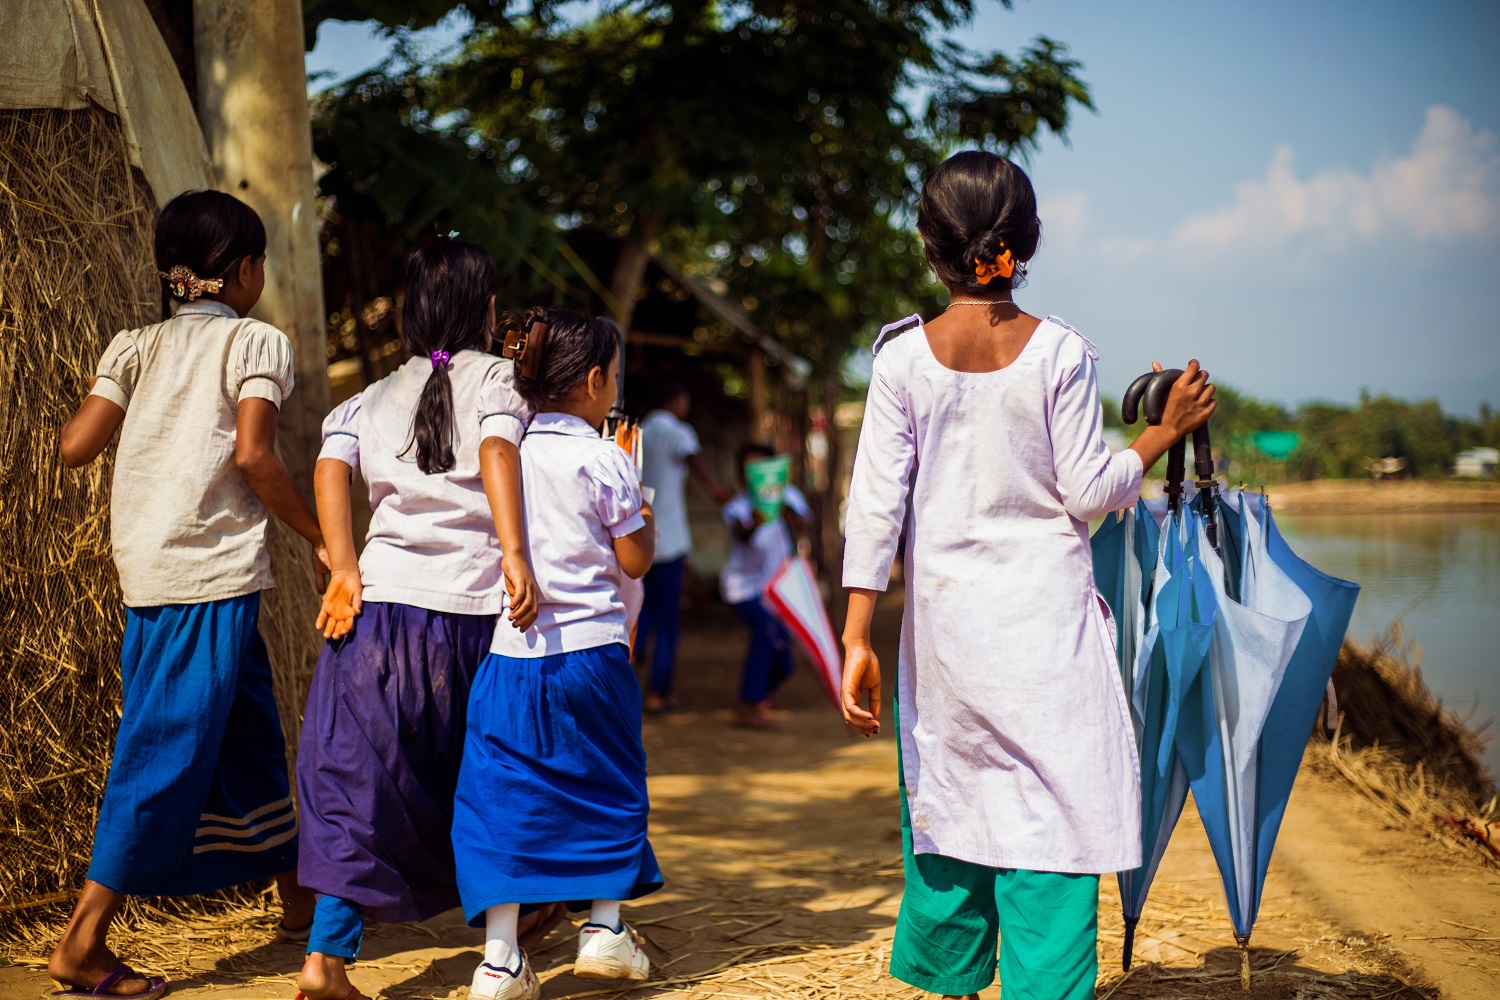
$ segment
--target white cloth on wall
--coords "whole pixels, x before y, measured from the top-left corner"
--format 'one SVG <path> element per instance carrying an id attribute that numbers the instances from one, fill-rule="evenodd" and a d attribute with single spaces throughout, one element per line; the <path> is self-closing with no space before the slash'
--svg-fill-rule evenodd
<path id="1" fill-rule="evenodd" d="M 1112 456 L 1104 443 L 1092 344 L 1056 318 L 1045 319 L 1012 365 L 986 374 L 946 369 L 932 353 L 918 316 L 881 331 L 848 500 L 844 585 L 884 591 L 901 534 L 906 530 L 905 595 L 898 678 L 903 758 L 915 849 L 994 867 L 1096 874 L 1134 868 L 1141 860 L 1139 768 L 1128 706 L 1115 660 L 1112 623 L 1094 586 L 1087 521 L 1136 500 L 1143 470 L 1134 450 Z"/>
<path id="2" fill-rule="evenodd" d="M 158 206 L 185 190 L 212 187 L 211 163 L 196 113 L 176 66 L 143 0 L 5 0 L 5 44 L 0 47 L 0 108 L 44 108 L 79 109 L 92 103 L 119 116 L 129 162 L 143 171 Z"/>

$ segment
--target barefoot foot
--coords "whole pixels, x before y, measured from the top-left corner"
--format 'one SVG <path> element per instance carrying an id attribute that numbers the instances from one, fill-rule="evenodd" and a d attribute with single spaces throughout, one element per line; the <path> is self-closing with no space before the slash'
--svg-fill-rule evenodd
<path id="1" fill-rule="evenodd" d="M 359 995 L 347 977 L 346 966 L 344 959 L 319 953 L 309 953 L 296 981 L 301 996 L 308 1000 L 348 1000 Z"/>

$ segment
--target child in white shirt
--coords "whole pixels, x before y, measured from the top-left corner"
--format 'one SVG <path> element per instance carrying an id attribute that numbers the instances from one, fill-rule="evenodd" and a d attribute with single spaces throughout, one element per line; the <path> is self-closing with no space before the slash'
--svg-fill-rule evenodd
<path id="1" fill-rule="evenodd" d="M 794 670 L 791 638 L 785 626 L 766 608 L 760 593 L 786 559 L 795 553 L 795 540 L 805 529 L 812 512 L 798 487 L 789 484 L 784 488 L 779 518 L 769 522 L 755 507 L 744 488 L 724 506 L 723 517 L 732 537 L 729 557 L 720 575 L 720 594 L 747 626 L 749 638 L 734 721 L 741 727 L 773 729 L 779 726 L 770 712 L 770 698 Z M 775 450 L 764 444 L 753 442 L 741 446 L 736 462 L 742 484 L 746 481 L 745 464 L 772 456 Z"/>
<path id="2" fill-rule="evenodd" d="M 452 831 L 462 905 L 470 923 L 487 926 L 485 957 L 472 978 L 471 997 L 535 1000 L 541 989 L 516 937 L 521 909 L 556 900 L 592 910 L 580 936 L 575 976 L 644 980 L 650 963 L 620 915 L 620 902 L 658 890 L 663 881 L 647 837 L 646 759 L 641 737 L 642 697 L 629 658 L 630 609 L 623 588 L 650 568 L 656 533 L 632 459 L 598 430 L 616 399 L 617 342 L 611 326 L 571 311 L 535 310 L 514 319 L 505 352 L 517 358 L 516 390 L 536 412 L 520 447 L 527 551 L 540 596 L 535 623 L 523 631 L 500 626 L 473 683 Z"/>
<path id="3" fill-rule="evenodd" d="M 55 995 L 109 994 L 146 1000 L 165 990 L 163 978 L 137 975 L 108 949 L 105 936 L 125 894 L 154 896 L 204 893 L 275 875 L 283 897 L 283 927 L 303 927 L 312 914 L 312 895 L 297 885 L 297 822 L 286 773 L 285 741 L 272 688 L 271 666 L 257 627 L 261 591 L 274 585 L 266 543 L 268 515 L 278 516 L 322 552 L 320 527 L 274 450 L 279 408 L 294 386 L 292 348 L 284 333 L 247 315 L 264 290 L 265 229 L 255 211 L 222 191 L 195 191 L 174 197 L 162 210 L 154 235 L 158 273 L 177 308 L 166 322 L 118 334 L 105 351 L 89 394 L 61 434 L 62 461 L 73 468 L 95 460 L 119 430 L 111 505 L 112 541 L 126 608 L 121 660 L 122 712 L 86 882 L 67 931 L 51 957 L 49 973 L 72 989 Z"/>
<path id="4" fill-rule="evenodd" d="M 340 1000 L 357 995 L 345 969 L 358 953 L 366 920 L 416 922 L 458 905 L 450 837 L 453 800 L 463 745 L 470 684 L 494 633 L 508 585 L 516 594 L 505 629 L 528 626 L 535 613 L 535 587 L 522 552 L 519 445 L 530 410 L 513 389 L 512 362 L 488 353 L 494 327 L 495 264 L 479 246 L 440 237 L 415 249 L 407 259 L 401 333 L 411 357 L 398 370 L 336 407 L 324 423 L 324 442 L 316 472 L 317 502 L 333 570 L 318 623 L 327 637 L 309 693 L 297 770 L 302 817 L 301 883 L 320 892 L 299 985 L 304 1000 Z M 356 562 L 351 517 L 351 477 L 357 470 L 368 487 L 373 514 L 362 553 Z M 484 480 L 494 480 L 502 514 L 498 539 Z M 560 921 L 562 907 L 538 916 Z"/>

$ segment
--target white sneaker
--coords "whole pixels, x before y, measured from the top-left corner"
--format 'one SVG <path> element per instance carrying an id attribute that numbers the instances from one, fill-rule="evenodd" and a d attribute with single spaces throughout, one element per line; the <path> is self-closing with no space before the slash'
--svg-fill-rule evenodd
<path id="1" fill-rule="evenodd" d="M 575 977 L 642 981 L 648 979 L 651 962 L 640 946 L 634 931 L 622 922 L 619 930 L 593 923 L 586 923 L 580 933 L 578 954 L 574 968 Z"/>
<path id="2" fill-rule="evenodd" d="M 540 983 L 532 972 L 529 962 L 522 956 L 517 959 L 515 970 L 483 963 L 476 969 L 471 985 L 470 1000 L 540 1000 L 541 992 Z"/>

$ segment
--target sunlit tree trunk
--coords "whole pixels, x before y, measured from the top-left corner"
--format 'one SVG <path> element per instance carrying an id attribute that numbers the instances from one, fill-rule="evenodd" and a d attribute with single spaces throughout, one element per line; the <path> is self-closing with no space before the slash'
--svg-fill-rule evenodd
<path id="1" fill-rule="evenodd" d="M 268 235 L 266 290 L 254 314 L 284 331 L 293 343 L 296 363 L 296 389 L 281 411 L 280 436 L 284 458 L 300 489 L 310 498 L 312 467 L 318 452 L 321 421 L 329 406 L 326 345 L 326 319 L 323 302 L 300 0 L 193 0 L 193 22 L 198 114 L 220 187 L 252 205 L 264 219 Z"/>
<path id="2" fill-rule="evenodd" d="M 650 248 L 661 228 L 659 220 L 648 217 L 638 220 L 633 230 L 622 242 L 611 278 L 610 291 L 614 301 L 609 304 L 608 313 L 626 333 L 630 330 L 636 305 L 640 298 L 651 257 Z"/>

